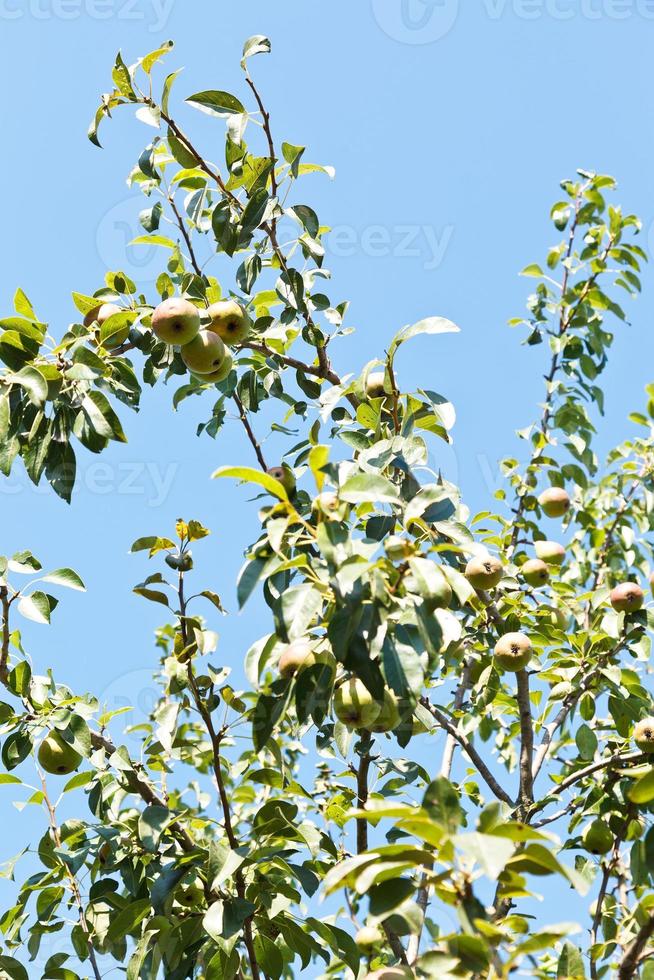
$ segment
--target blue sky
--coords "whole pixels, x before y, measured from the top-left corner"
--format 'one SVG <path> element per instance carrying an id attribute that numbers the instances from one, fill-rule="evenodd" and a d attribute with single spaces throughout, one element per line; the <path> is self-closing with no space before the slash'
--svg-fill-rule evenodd
<path id="1" fill-rule="evenodd" d="M 129 63 L 170 37 L 177 45 L 167 64 L 184 68 L 177 96 L 217 87 L 245 95 L 238 64 L 243 39 L 257 32 L 272 38 L 273 54 L 252 63 L 279 138 L 308 146 L 307 159 L 336 167 L 336 179 L 310 178 L 302 193 L 335 232 L 327 262 L 333 273 L 332 298 L 352 301 L 349 321 L 358 331 L 334 353 L 343 373 L 377 356 L 400 326 L 431 314 L 447 315 L 461 326 L 462 334 L 408 344 L 401 353 L 400 384 L 425 386 L 451 397 L 458 411 L 454 448 L 433 459 L 460 483 L 473 510 L 484 509 L 497 482 L 497 460 L 520 449 L 513 432 L 534 418 L 546 350 L 522 348 L 505 320 L 522 312 L 532 281 L 518 278 L 521 267 L 541 259 L 556 237 L 547 217 L 560 181 L 581 166 L 616 175 L 619 201 L 644 217 L 643 245 L 648 251 L 654 215 L 650 84 L 654 7 L 650 0 L 489 0 L 465 6 L 455 0 L 335 0 L 330 4 L 229 0 L 0 0 L 0 86 L 4 228 L 2 310 L 9 314 L 14 287 L 22 286 L 57 335 L 73 319 L 70 291 L 90 292 L 99 286 L 106 268 L 122 267 L 146 285 L 153 277 L 151 260 L 124 247 L 139 231 L 136 216 L 143 202 L 126 187 L 125 176 L 151 133 L 123 115 L 105 127 L 101 152 L 84 135 L 119 48 Z M 198 573 L 234 609 L 233 583 L 243 550 L 256 534 L 256 512 L 232 486 L 207 479 L 218 464 L 251 461 L 237 423 L 230 423 L 219 443 L 195 438 L 195 426 L 205 413 L 196 402 L 170 412 L 171 389 L 147 394 L 138 417 L 122 412 L 130 443 L 82 461 L 81 484 L 71 509 L 44 488 L 36 492 L 20 472 L 0 486 L 1 553 L 31 547 L 48 566 L 73 565 L 87 581 L 89 593 L 65 595 L 51 629 L 32 627 L 24 634 L 38 669 L 54 663 L 58 678 L 105 694 L 114 707 L 137 694 L 147 708 L 150 673 L 156 658 L 150 638 L 160 614 L 130 591 L 145 574 L 145 561 L 126 554 L 133 539 L 147 533 L 169 533 L 176 516 L 197 517 L 215 530 L 212 539 L 196 549 Z M 628 412 L 641 406 L 643 386 L 651 380 L 653 291 L 628 309 L 633 325 L 620 327 L 606 382 L 608 415 L 599 445 L 605 448 L 629 435 Z M 220 622 L 222 660 L 240 670 L 243 653 L 269 624 L 255 604 L 252 613 Z M 2 852 L 17 851 L 37 824 L 36 815 L 11 821 Z"/>

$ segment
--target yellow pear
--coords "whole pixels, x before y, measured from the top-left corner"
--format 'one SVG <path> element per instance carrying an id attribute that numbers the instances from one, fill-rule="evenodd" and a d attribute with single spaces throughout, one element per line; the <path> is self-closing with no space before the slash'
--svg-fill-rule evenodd
<path id="1" fill-rule="evenodd" d="M 193 376 L 204 383 L 217 383 L 226 379 L 233 367 L 233 359 L 230 353 L 226 353 L 223 361 L 220 367 L 208 374 L 199 374 L 192 371 Z"/>
<path id="2" fill-rule="evenodd" d="M 230 346 L 238 345 L 244 341 L 250 333 L 252 324 L 247 313 L 237 300 L 224 300 L 211 305 L 207 311 L 211 321 L 211 329 L 220 336 L 224 343 Z"/>
<path id="3" fill-rule="evenodd" d="M 497 664 L 507 671 L 518 672 L 526 668 L 532 658 L 533 648 L 530 639 L 525 634 L 517 632 L 510 632 L 502 636 L 495 647 L 494 657 Z"/>
<path id="4" fill-rule="evenodd" d="M 571 501 L 569 496 L 565 489 L 557 487 L 552 487 L 542 492 L 538 499 L 541 507 L 546 516 L 553 518 L 563 517 L 571 507 Z"/>
<path id="5" fill-rule="evenodd" d="M 498 585 L 503 576 L 503 567 L 501 562 L 496 558 L 490 555 L 482 557 L 474 557 L 466 564 L 465 575 L 468 581 L 475 589 L 485 591 Z"/>
<path id="6" fill-rule="evenodd" d="M 357 678 L 352 678 L 343 683 L 336 689 L 333 700 L 334 712 L 339 721 L 352 730 L 364 729 L 373 724 L 381 712 L 381 705 L 375 700 L 362 681 Z"/>
<path id="7" fill-rule="evenodd" d="M 197 308 L 188 300 L 181 298 L 170 298 L 158 305 L 152 314 L 152 330 L 159 339 L 171 345 L 186 346 L 197 336 L 200 329 L 200 314 Z"/>
<path id="8" fill-rule="evenodd" d="M 228 354 L 221 338 L 215 333 L 209 330 L 200 330 L 192 340 L 184 345 L 181 352 L 182 359 L 192 373 L 203 376 L 213 374 L 224 366 L 224 362 Z"/>

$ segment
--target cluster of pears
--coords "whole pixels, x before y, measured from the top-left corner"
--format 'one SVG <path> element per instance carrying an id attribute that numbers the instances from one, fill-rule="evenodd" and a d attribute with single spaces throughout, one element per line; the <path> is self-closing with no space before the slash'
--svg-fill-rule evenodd
<path id="1" fill-rule="evenodd" d="M 232 367 L 232 357 L 226 347 L 242 343 L 251 331 L 251 320 L 243 307 L 235 300 L 225 300 L 212 304 L 206 311 L 210 325 L 206 328 L 201 327 L 200 310 L 193 304 L 184 298 L 169 298 L 157 306 L 152 315 L 152 330 L 159 339 L 170 345 L 180 347 L 182 360 L 191 373 L 203 381 L 217 382 L 226 379 Z"/>
<path id="2" fill-rule="evenodd" d="M 392 731 L 398 727 L 401 720 L 398 700 L 392 691 L 385 689 L 382 701 L 375 699 L 362 681 L 355 677 L 341 681 L 336 687 L 333 698 L 333 710 L 337 718 L 351 731 L 364 730 L 380 734 Z M 332 682 L 336 674 L 336 661 L 330 651 L 315 651 L 307 639 L 298 639 L 290 643 L 284 650 L 279 658 L 278 669 L 282 678 L 289 680 L 294 678 L 302 671 L 317 665 L 323 665 L 329 668 Z"/>

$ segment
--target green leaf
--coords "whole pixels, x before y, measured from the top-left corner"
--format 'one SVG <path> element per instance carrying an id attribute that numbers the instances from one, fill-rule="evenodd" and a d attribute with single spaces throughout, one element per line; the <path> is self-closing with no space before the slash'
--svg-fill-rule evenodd
<path id="1" fill-rule="evenodd" d="M 18 603 L 18 611 L 27 619 L 36 623 L 43 624 L 50 624 L 51 604 L 49 597 L 44 593 L 40 591 L 35 591 L 31 595 L 22 597 Z"/>
<path id="2" fill-rule="evenodd" d="M 86 588 L 81 578 L 73 569 L 67 568 L 61 568 L 49 573 L 43 577 L 43 581 L 84 592 Z"/>
<path id="3" fill-rule="evenodd" d="M 384 477 L 366 474 L 360 474 L 349 478 L 339 490 L 339 497 L 345 501 L 353 504 L 374 501 L 381 503 L 399 503 L 399 492 L 397 487 L 389 480 Z"/>
<path id="4" fill-rule="evenodd" d="M 565 941 L 559 957 L 557 969 L 557 977 L 560 980 L 582 980 L 586 977 L 583 956 L 580 950 L 569 941 Z"/>
<path id="5" fill-rule="evenodd" d="M 27 971 L 19 961 L 10 956 L 2 955 L 0 958 L 0 968 L 10 980 L 29 980 Z"/>
<path id="6" fill-rule="evenodd" d="M 267 36 L 261 35 L 253 35 L 246 40 L 243 49 L 243 58 L 241 63 L 243 67 L 246 60 L 249 58 L 261 53 L 270 53 L 271 49 L 271 43 Z"/>
<path id="7" fill-rule="evenodd" d="M 395 335 L 389 349 L 389 357 L 392 359 L 398 347 L 407 341 L 417 336 L 425 334 L 431 335 L 460 332 L 460 328 L 451 321 L 442 317 L 430 317 L 419 321 L 414 324 L 405 327 Z"/>
<path id="8" fill-rule="evenodd" d="M 127 439 L 122 429 L 121 423 L 105 395 L 99 391 L 91 391 L 82 399 L 82 409 L 90 425 L 97 434 L 105 438 L 125 443 Z"/>
<path id="9" fill-rule="evenodd" d="M 146 850 L 151 853 L 156 853 L 161 836 L 166 826 L 173 818 L 171 812 L 165 807 L 154 805 L 150 805 L 144 810 L 139 819 L 138 826 L 138 835 Z"/>
<path id="10" fill-rule="evenodd" d="M 282 484 L 268 474 L 250 467 L 230 467 L 226 466 L 218 469 L 212 474 L 212 478 L 234 478 L 246 482 L 254 483 L 261 486 L 269 492 L 283 501 L 288 501 L 288 495 Z"/>
<path id="11" fill-rule="evenodd" d="M 149 899 L 142 899 L 132 903 L 114 915 L 112 919 L 106 934 L 106 940 L 110 943 L 115 943 L 122 939 L 128 934 L 132 933 L 136 928 L 151 912 L 151 904 Z"/>
<path id="12" fill-rule="evenodd" d="M 245 113 L 245 108 L 241 102 L 234 96 L 227 92 L 215 90 L 209 90 L 197 93 L 186 99 L 186 102 L 203 112 L 215 116 L 222 117 L 238 113 Z"/>

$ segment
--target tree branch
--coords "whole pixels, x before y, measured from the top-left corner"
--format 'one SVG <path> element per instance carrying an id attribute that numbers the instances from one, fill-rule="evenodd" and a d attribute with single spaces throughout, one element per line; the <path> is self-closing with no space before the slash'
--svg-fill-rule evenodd
<path id="1" fill-rule="evenodd" d="M 245 430 L 249 440 L 255 452 L 259 464 L 262 470 L 266 473 L 268 468 L 260 445 L 253 430 L 242 402 L 238 394 L 235 390 L 232 397 L 238 409 L 239 414 L 239 418 Z"/>
<path id="2" fill-rule="evenodd" d="M 533 725 L 530 698 L 529 673 L 525 670 L 521 670 L 516 674 L 517 684 L 517 696 L 520 718 L 521 741 L 520 762 L 520 788 L 519 797 L 522 805 L 528 808 L 533 801 L 533 778 L 532 771 L 533 749 Z"/>
<path id="3" fill-rule="evenodd" d="M 441 727 L 452 736 L 467 754 L 479 773 L 496 797 L 510 806 L 514 805 L 512 800 L 493 775 L 468 738 L 462 734 L 446 716 L 425 696 L 420 699 L 420 703 L 429 711 Z"/>

